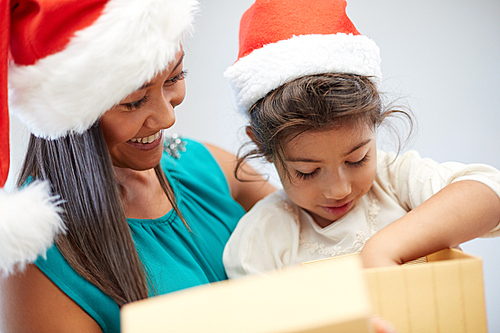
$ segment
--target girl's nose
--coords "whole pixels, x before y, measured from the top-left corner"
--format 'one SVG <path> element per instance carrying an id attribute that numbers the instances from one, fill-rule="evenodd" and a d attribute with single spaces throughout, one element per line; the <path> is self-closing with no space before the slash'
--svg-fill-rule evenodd
<path id="1" fill-rule="evenodd" d="M 330 199 L 339 200 L 339 201 L 347 197 L 351 192 L 351 183 L 348 177 L 341 172 L 338 173 L 338 174 L 330 176 L 328 180 L 323 183 L 323 194 L 326 198 Z"/>

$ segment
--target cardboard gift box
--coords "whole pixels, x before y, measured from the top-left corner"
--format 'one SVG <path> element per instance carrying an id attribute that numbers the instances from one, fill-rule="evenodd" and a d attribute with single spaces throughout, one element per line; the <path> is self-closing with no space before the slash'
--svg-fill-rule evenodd
<path id="1" fill-rule="evenodd" d="M 412 332 L 487 332 L 486 313 L 481 259 L 453 249 L 447 249 L 430 255 L 410 265 L 379 268 L 363 269 L 356 254 L 311 262 L 266 275 L 248 277 L 201 286 L 128 304 L 121 309 L 122 333 L 155 332 L 273 333 L 282 332 L 326 333 L 373 332 L 370 323 L 371 314 L 377 314 L 391 322 L 399 333 Z"/>
<path id="2" fill-rule="evenodd" d="M 452 332 L 456 333 L 487 332 L 487 321 L 482 263 L 481 259 L 454 249 L 449 249 L 427 256 L 427 263 L 423 264 L 404 266 L 391 268 L 369 269 L 365 272 L 371 296 L 371 301 L 375 312 L 392 322 L 399 333 L 412 332 Z"/>
<path id="3" fill-rule="evenodd" d="M 128 304 L 121 309 L 122 333 L 156 332 L 211 333 L 262 333 L 283 332 L 332 333 L 365 333 L 372 332 L 369 321 L 371 310 L 367 288 L 364 278 L 360 261 L 355 256 L 340 259 L 329 265 L 312 265 L 308 267 L 295 267 L 266 275 L 245 277 L 192 288 Z"/>
<path id="4" fill-rule="evenodd" d="M 451 332 L 456 333 L 487 332 L 487 322 L 482 264 L 482 259 L 455 249 L 446 249 L 410 263 L 400 266 L 364 269 L 365 276 L 369 291 L 371 304 L 374 312 L 390 322 L 394 325 L 398 333 L 436 333 Z M 322 261 L 303 263 L 308 266 Z M 334 257 L 325 261 L 335 261 Z"/>

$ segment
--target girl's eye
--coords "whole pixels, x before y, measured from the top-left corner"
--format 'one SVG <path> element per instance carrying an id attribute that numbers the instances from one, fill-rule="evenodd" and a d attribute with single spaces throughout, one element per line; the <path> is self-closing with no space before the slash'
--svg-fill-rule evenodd
<path id="1" fill-rule="evenodd" d="M 305 180 L 313 178 L 317 173 L 319 170 L 320 169 L 316 169 L 312 172 L 310 173 L 304 173 L 297 170 L 295 170 L 296 176 L 301 180 Z"/>
<path id="2" fill-rule="evenodd" d="M 368 160 L 368 155 L 365 155 L 362 159 L 356 162 L 345 162 L 349 165 L 356 168 L 358 167 L 362 167 Z"/>
<path id="3" fill-rule="evenodd" d="M 129 110 L 131 111 L 135 110 L 139 108 L 145 103 L 147 102 L 148 98 L 148 97 L 146 94 L 144 97 L 137 101 L 126 103 L 120 104 L 125 107 Z"/>
<path id="4" fill-rule="evenodd" d="M 185 79 L 187 75 L 187 70 L 183 70 L 181 73 L 167 80 L 164 85 L 167 86 L 175 84 L 177 82 Z"/>

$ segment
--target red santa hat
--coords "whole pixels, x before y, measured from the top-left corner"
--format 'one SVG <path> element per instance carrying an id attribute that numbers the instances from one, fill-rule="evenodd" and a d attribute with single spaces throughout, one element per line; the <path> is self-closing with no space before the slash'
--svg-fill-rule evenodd
<path id="1" fill-rule="evenodd" d="M 16 268 L 34 260 L 50 246 L 56 233 L 63 231 L 64 227 L 58 215 L 57 198 L 51 197 L 49 185 L 45 183 L 36 183 L 23 190 L 7 194 L 4 188 L 9 169 L 9 111 L 19 117 L 30 132 L 39 137 L 55 140 L 70 133 L 82 133 L 88 129 L 108 110 L 168 66 L 180 49 L 185 35 L 191 32 L 193 19 L 198 6 L 198 0 L 0 0 L 0 157 L 0 271 L 10 273 Z"/>
<path id="2" fill-rule="evenodd" d="M 238 60 L 225 71 L 224 75 L 235 91 L 237 108 L 245 115 L 252 105 L 268 93 L 283 84 L 301 76 L 332 72 L 350 73 L 371 76 L 377 85 L 382 77 L 380 69 L 380 55 L 378 46 L 369 38 L 360 34 L 347 16 L 345 10 L 347 5 L 345 0 L 257 0 L 243 15 L 240 23 Z"/>

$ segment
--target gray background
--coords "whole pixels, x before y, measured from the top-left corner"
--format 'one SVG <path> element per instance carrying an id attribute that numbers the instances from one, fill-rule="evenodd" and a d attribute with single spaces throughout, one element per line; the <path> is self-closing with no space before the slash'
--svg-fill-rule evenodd
<path id="1" fill-rule="evenodd" d="M 500 82 L 500 19 L 500 2 L 496 0 L 438 0 L 403 1 L 399 0 L 350 0 L 347 10 L 348 15 L 361 33 L 373 39 L 381 49 L 384 80 L 382 90 L 391 98 L 401 98 L 412 108 L 417 124 L 416 133 L 403 149 L 416 149 L 423 156 L 432 158 L 440 162 L 451 160 L 467 163 L 481 162 L 500 168 L 499 133 L 500 115 L 498 101 Z M 196 33 L 185 48 L 186 54 L 185 67 L 189 72 L 187 82 L 187 99 L 177 110 L 178 121 L 170 131 L 218 145 L 234 153 L 246 139 L 243 131 L 244 119 L 235 113 L 231 90 L 222 75 L 223 71 L 236 60 L 238 47 L 237 42 L 239 19 L 253 1 L 249 0 L 201 0 L 202 10 L 196 24 Z M 500 332 L 500 258 L 497 254 L 500 250 L 500 238 L 472 240 L 461 247 L 467 252 L 483 258 L 489 328 L 490 332 Z M 13 174 L 19 166 L 26 137 L 17 120 L 12 119 L 12 164 Z M 266 165 L 254 164 L 260 171 L 271 176 L 271 181 L 277 185 L 274 169 Z M 382 131 L 378 148 L 395 149 L 386 135 Z M 404 136 L 404 128 L 399 131 Z"/>

